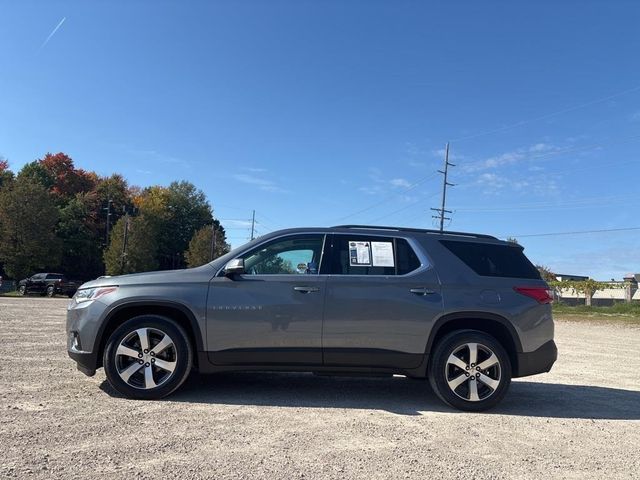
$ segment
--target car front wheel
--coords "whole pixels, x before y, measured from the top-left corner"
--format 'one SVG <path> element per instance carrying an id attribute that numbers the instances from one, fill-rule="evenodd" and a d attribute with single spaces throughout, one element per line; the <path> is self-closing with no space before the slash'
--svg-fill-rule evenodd
<path id="1" fill-rule="evenodd" d="M 429 367 L 429 378 L 431 386 L 440 399 L 454 408 L 469 411 L 482 411 L 493 407 L 500 402 L 505 395 L 510 384 L 512 372 L 509 357 L 502 345 L 493 337 L 482 332 L 471 330 L 463 330 L 450 333 L 441 339 L 436 346 Z"/>
<path id="2" fill-rule="evenodd" d="M 193 352 L 186 333 L 177 323 L 165 317 L 153 315 L 144 315 L 130 319 L 114 331 L 109 338 L 104 352 L 103 363 L 108 381 L 118 391 L 129 398 L 148 399 L 160 399 L 170 394 L 180 387 L 190 373 L 193 360 Z"/>
<path id="3" fill-rule="evenodd" d="M 19 295 L 23 296 L 26 295 L 26 286 L 22 285 L 20 287 L 19 285 L 18 291 Z"/>

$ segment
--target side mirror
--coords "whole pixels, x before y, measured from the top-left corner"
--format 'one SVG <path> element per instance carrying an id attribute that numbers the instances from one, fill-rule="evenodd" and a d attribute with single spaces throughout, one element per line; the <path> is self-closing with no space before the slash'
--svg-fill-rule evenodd
<path id="1" fill-rule="evenodd" d="M 243 259 L 233 259 L 226 264 L 224 268 L 224 272 L 225 276 L 232 276 L 236 274 L 242 274 L 245 272 L 244 261 Z"/>

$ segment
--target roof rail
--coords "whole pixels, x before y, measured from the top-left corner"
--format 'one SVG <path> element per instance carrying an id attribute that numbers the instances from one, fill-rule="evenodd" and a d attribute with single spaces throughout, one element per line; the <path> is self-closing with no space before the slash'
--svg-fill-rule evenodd
<path id="1" fill-rule="evenodd" d="M 359 229 L 383 230 L 424 233 L 447 235 L 464 236 L 478 238 L 494 239 L 497 240 L 497 238 L 490 235 L 465 232 L 451 231 L 443 231 L 431 229 L 426 229 L 403 227 L 382 226 L 364 225 L 337 225 L 330 228 Z"/>

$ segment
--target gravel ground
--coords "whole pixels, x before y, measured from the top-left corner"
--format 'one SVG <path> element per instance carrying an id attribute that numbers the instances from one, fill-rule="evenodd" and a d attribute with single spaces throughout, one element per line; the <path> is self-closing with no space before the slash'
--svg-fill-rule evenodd
<path id="1" fill-rule="evenodd" d="M 459 413 L 440 404 L 426 383 L 398 377 L 376 379 L 314 376 L 309 374 L 244 373 L 207 376 L 193 375 L 181 390 L 163 402 L 133 401 L 120 398 L 108 385 L 101 370 L 92 378 L 84 377 L 66 355 L 64 327 L 66 299 L 27 298 L 0 298 L 0 477 L 21 478 L 200 478 L 257 478 L 278 479 L 355 478 L 378 479 L 401 478 L 640 478 L 640 369 L 634 361 L 640 359 L 640 327 L 588 324 L 566 321 L 557 322 L 557 335 L 560 357 L 552 373 L 515 381 L 503 403 L 488 414 Z"/>

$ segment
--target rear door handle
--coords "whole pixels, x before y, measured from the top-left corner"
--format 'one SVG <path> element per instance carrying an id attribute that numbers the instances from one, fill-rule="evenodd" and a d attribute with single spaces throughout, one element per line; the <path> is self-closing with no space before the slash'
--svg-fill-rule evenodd
<path id="1" fill-rule="evenodd" d="M 413 293 L 417 295 L 430 295 L 435 294 L 435 291 L 430 289 L 421 287 L 422 288 L 411 288 L 409 292 Z"/>
<path id="2" fill-rule="evenodd" d="M 303 293 L 307 293 L 318 292 L 319 288 L 318 287 L 302 286 L 295 286 L 292 288 L 296 291 Z"/>

